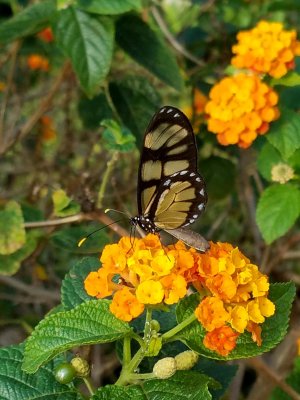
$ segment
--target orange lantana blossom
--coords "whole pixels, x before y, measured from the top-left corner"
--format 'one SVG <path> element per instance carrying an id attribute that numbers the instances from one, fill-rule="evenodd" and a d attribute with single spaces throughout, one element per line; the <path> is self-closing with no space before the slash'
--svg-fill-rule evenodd
<path id="1" fill-rule="evenodd" d="M 49 62 L 47 58 L 37 54 L 30 54 L 27 59 L 27 63 L 28 67 L 32 70 L 40 70 L 46 72 L 49 70 Z"/>
<path id="2" fill-rule="evenodd" d="M 192 105 L 187 106 L 183 106 L 182 109 L 183 111 L 191 122 L 195 133 L 199 131 L 200 126 L 203 122 L 205 119 L 205 108 L 207 101 L 208 103 L 208 98 L 203 92 L 196 88 L 195 87 L 193 94 L 193 96 Z"/>
<path id="3" fill-rule="evenodd" d="M 51 27 L 47 27 L 41 31 L 37 33 L 37 37 L 43 41 L 47 43 L 52 42 L 54 39 L 53 31 L 52 31 Z"/>
<path id="4" fill-rule="evenodd" d="M 275 78 L 280 78 L 286 74 L 291 69 L 295 68 L 295 56 L 300 56 L 300 43 L 297 39 L 295 30 L 288 31 L 283 29 L 282 23 L 276 22 L 260 21 L 253 29 L 239 32 L 237 36 L 238 43 L 231 48 L 235 56 L 231 59 L 231 64 L 237 68 L 250 69 L 258 73 L 265 73 Z"/>
<path id="5" fill-rule="evenodd" d="M 256 75 L 252 74 L 239 73 L 231 77 L 225 77 L 221 81 L 214 85 L 209 94 L 210 99 L 205 108 L 207 114 L 208 126 L 208 130 L 216 134 L 219 143 L 223 145 L 238 144 L 239 147 L 245 148 L 249 147 L 258 135 L 263 135 L 268 131 L 270 122 L 276 120 L 279 116 L 279 111 L 277 105 L 278 101 L 278 97 L 277 93 Z"/>
<path id="6" fill-rule="evenodd" d="M 103 266 L 97 271 L 90 272 L 84 283 L 85 289 L 89 295 L 101 298 L 112 296 L 110 311 L 118 318 L 125 321 L 130 321 L 143 313 L 146 306 L 159 307 L 163 304 L 168 305 L 174 304 L 188 294 L 188 288 L 192 286 L 199 291 L 201 300 L 195 311 L 195 316 L 207 332 L 203 342 L 207 348 L 223 356 L 227 356 L 235 347 L 238 336 L 246 330 L 252 334 L 252 340 L 261 346 L 261 325 L 267 317 L 274 314 L 275 306 L 267 297 L 269 288 L 268 277 L 259 272 L 257 265 L 252 264 L 238 249 L 227 243 L 210 243 L 210 250 L 203 254 L 192 248 L 188 248 L 180 241 L 173 245 L 163 246 L 157 235 L 149 234 L 145 238 L 135 239 L 133 244 L 128 237 L 122 238 L 117 244 L 107 245 L 104 249 L 100 258 Z"/>

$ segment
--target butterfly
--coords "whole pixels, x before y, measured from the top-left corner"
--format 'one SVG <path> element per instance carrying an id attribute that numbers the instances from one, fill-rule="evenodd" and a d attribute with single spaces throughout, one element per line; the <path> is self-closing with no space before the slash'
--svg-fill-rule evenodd
<path id="1" fill-rule="evenodd" d="M 145 232 L 157 233 L 162 229 L 192 247 L 204 252 L 209 248 L 209 244 L 201 235 L 186 228 L 196 220 L 206 207 L 207 195 L 204 180 L 197 171 L 197 150 L 194 132 L 188 118 L 177 108 L 169 106 L 164 106 L 154 115 L 145 132 L 138 173 L 137 197 L 138 215 L 131 218 L 131 224 L 140 226 Z"/>

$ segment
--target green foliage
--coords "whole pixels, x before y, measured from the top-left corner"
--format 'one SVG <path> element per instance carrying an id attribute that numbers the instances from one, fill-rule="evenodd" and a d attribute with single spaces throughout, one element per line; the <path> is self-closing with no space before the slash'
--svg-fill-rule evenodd
<path id="1" fill-rule="evenodd" d="M 291 72 L 278 79 L 272 79 L 271 82 L 274 86 L 280 85 L 284 86 L 293 87 L 299 85 L 300 85 L 300 75 L 296 72 Z"/>
<path id="2" fill-rule="evenodd" d="M 136 10 L 141 11 L 141 0 L 116 0 L 109 2 L 105 0 L 89 0 L 88 2 L 85 0 L 74 0 L 74 4 L 79 8 L 85 11 L 98 14 L 105 15 L 115 15 L 124 13 L 131 10 Z"/>
<path id="3" fill-rule="evenodd" d="M 294 367 L 293 369 L 286 379 L 286 383 L 298 393 L 300 393 L 300 357 L 297 357 L 294 361 Z M 289 400 L 291 397 L 285 392 L 281 389 L 280 388 L 276 388 L 273 392 L 270 398 L 270 400 Z"/>
<path id="4" fill-rule="evenodd" d="M 58 43 L 70 59 L 82 87 L 88 96 L 92 96 L 97 93 L 99 88 L 109 71 L 112 58 L 113 45 L 114 39 L 114 30 L 112 20 L 89 14 L 73 7 L 70 7 L 65 10 L 61 11 L 55 26 L 55 33 Z"/>
<path id="5" fill-rule="evenodd" d="M 262 345 L 259 347 L 252 339 L 250 334 L 246 332 L 239 336 L 236 347 L 227 357 L 223 357 L 207 349 L 202 342 L 206 333 L 203 327 L 196 321 L 180 332 L 175 338 L 182 341 L 193 350 L 205 357 L 222 360 L 236 359 L 256 356 L 268 351 L 279 343 L 284 337 L 287 331 L 290 311 L 295 294 L 295 286 L 291 283 L 284 284 L 271 284 L 270 289 L 269 298 L 275 305 L 276 309 L 275 314 L 271 317 L 266 319 L 262 327 Z M 193 313 L 199 302 L 197 295 L 192 295 L 178 303 L 176 311 L 178 322 L 181 322 Z"/>
<path id="6" fill-rule="evenodd" d="M 52 197 L 54 208 L 53 212 L 56 216 L 60 217 L 64 217 L 78 213 L 80 210 L 80 206 L 76 203 L 68 196 L 64 190 L 60 189 L 57 190 L 56 190 L 52 193 Z"/>
<path id="7" fill-rule="evenodd" d="M 297 186 L 290 184 L 282 185 L 279 184 L 268 187 L 261 196 L 258 204 L 256 217 L 259 228 L 266 242 L 270 243 L 286 233 L 293 225 L 300 214 L 300 191 Z"/>
<path id="8" fill-rule="evenodd" d="M 129 333 L 130 329 L 127 324 L 116 318 L 109 310 L 109 301 L 105 300 L 93 300 L 82 304 L 69 311 L 62 312 L 50 315 L 40 322 L 26 343 L 23 368 L 28 373 L 33 373 L 37 371 L 39 367 L 55 357 L 57 355 L 76 346 L 100 343 L 106 343 L 114 341 L 123 337 Z M 55 336 L 52 335 L 55 331 Z"/>
<path id="9" fill-rule="evenodd" d="M 101 124 L 105 129 L 102 134 L 103 138 L 105 142 L 105 148 L 112 151 L 128 152 L 132 151 L 135 147 L 135 137 L 131 133 L 126 127 L 121 127 L 116 120 L 103 120 Z"/>
<path id="10" fill-rule="evenodd" d="M 282 157 L 277 149 L 274 147 L 268 142 L 266 142 L 259 153 L 257 163 L 258 169 L 260 173 L 266 180 L 271 181 L 271 175 L 272 167 L 283 161 Z"/>
<path id="11" fill-rule="evenodd" d="M 0 212 L 0 224 L 1 228 L 0 235 L 0 255 L 6 255 L 11 254 L 18 250 L 25 244 L 26 240 L 26 235 L 24 227 L 24 222 L 21 208 L 19 204 L 14 201 L 9 201 L 5 206 Z"/>
<path id="12" fill-rule="evenodd" d="M 120 47 L 135 60 L 164 82 L 178 90 L 183 89 L 183 82 L 174 55 L 152 29 L 136 15 L 126 15 L 117 20 L 116 31 L 116 40 Z"/>
<path id="13" fill-rule="evenodd" d="M 43 2 L 31 5 L 27 7 L 23 10 L 10 19 L 6 21 L 1 23 L 0 28 L 0 43 L 3 45 L 24 37 L 30 35 L 34 34 L 41 30 L 48 25 L 50 20 L 55 14 L 55 0 L 45 0 Z"/>
<path id="14" fill-rule="evenodd" d="M 22 369 L 22 365 L 24 348 L 23 344 L 0 349 L 0 399 L 19 400 L 24 400 L 50 398 L 54 400 L 78 400 L 82 398 L 74 388 L 67 385 L 58 383 L 55 378 L 53 370 L 56 363 L 52 362 L 46 365 L 48 366 L 41 367 L 37 373 L 33 375 L 26 374 Z"/>

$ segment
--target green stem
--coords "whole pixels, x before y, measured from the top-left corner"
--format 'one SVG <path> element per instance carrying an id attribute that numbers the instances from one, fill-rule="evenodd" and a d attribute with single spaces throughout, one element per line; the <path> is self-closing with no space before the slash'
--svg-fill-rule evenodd
<path id="1" fill-rule="evenodd" d="M 107 163 L 107 167 L 105 172 L 103 176 L 102 182 L 98 193 L 97 207 L 100 208 L 102 208 L 102 204 L 107 185 L 108 181 L 109 178 L 112 172 L 114 166 L 118 158 L 119 154 L 119 152 L 115 151 L 117 152 L 114 152 L 111 158 Z"/>
<path id="2" fill-rule="evenodd" d="M 167 332 L 162 335 L 162 338 L 163 342 L 166 342 L 174 336 L 179 332 L 192 323 L 196 320 L 196 317 L 194 313 L 191 314 L 191 315 L 179 324 Z"/>
<path id="3" fill-rule="evenodd" d="M 132 373 L 132 371 L 136 370 L 136 369 L 144 357 L 144 348 L 140 348 L 134 356 L 129 363 L 126 368 L 123 368 L 119 378 L 115 384 L 121 386 L 126 384 L 130 381 L 130 377 Z"/>
<path id="4" fill-rule="evenodd" d="M 148 308 L 146 310 L 146 318 L 144 330 L 144 339 L 146 343 L 149 342 L 149 341 L 151 337 L 151 327 L 152 313 L 152 309 Z"/>
<path id="5" fill-rule="evenodd" d="M 94 395 L 95 391 L 94 387 L 93 387 L 91 382 L 89 378 L 85 377 L 86 378 L 82 378 L 88 390 L 91 395 Z"/>
<path id="6" fill-rule="evenodd" d="M 129 363 L 131 359 L 131 338 L 127 336 L 124 338 L 123 347 L 123 366 L 125 366 L 126 367 Z"/>
<path id="7" fill-rule="evenodd" d="M 142 380 L 151 379 L 155 378 L 155 376 L 152 372 L 150 373 L 136 374 L 134 373 L 130 374 L 130 379 L 131 381 L 138 380 Z"/>

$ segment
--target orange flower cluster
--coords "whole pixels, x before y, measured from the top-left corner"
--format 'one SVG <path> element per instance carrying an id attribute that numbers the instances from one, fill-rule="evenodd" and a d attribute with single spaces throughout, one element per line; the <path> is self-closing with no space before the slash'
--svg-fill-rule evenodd
<path id="1" fill-rule="evenodd" d="M 30 69 L 33 70 L 40 70 L 46 72 L 49 70 L 49 63 L 48 59 L 40 55 L 36 54 L 31 54 L 33 55 L 28 56 L 27 60 L 27 64 Z"/>
<path id="2" fill-rule="evenodd" d="M 164 303 L 168 305 L 176 303 L 187 294 L 188 285 L 193 285 L 204 297 L 195 311 L 195 315 L 207 332 L 203 342 L 205 346 L 223 356 L 227 356 L 235 346 L 237 337 L 246 330 L 252 333 L 253 340 L 259 345 L 261 344 L 260 325 L 266 318 L 274 314 L 275 306 L 267 297 L 269 286 L 267 277 L 258 271 L 258 267 L 254 265 L 237 249 L 226 243 L 211 243 L 211 248 L 206 254 L 202 254 L 191 248 L 187 249 L 185 245 L 179 241 L 174 245 L 162 246 L 157 235 L 150 234 L 142 239 L 135 239 L 133 245 L 127 237 L 122 238 L 118 244 L 109 245 L 105 247 L 101 256 L 102 267 L 97 271 L 89 273 L 84 283 L 87 293 L 98 298 L 113 297 L 110 307 L 111 312 L 118 318 L 129 322 L 143 313 L 145 307 L 159 305 Z"/>
<path id="3" fill-rule="evenodd" d="M 198 89 L 196 88 L 194 91 L 193 101 L 193 105 L 191 106 L 182 107 L 183 112 L 184 112 L 191 122 L 191 123 L 196 134 L 199 130 L 200 126 L 203 121 L 205 117 L 204 112 L 206 104 L 208 101 L 208 99 L 206 95 Z"/>
<path id="4" fill-rule="evenodd" d="M 216 134 L 219 143 L 223 145 L 236 144 L 240 147 L 245 148 L 249 147 L 258 135 L 263 135 L 268 131 L 270 122 L 273 121 L 279 117 L 279 111 L 277 107 L 278 100 L 278 96 L 274 90 L 260 80 L 259 76 L 253 75 L 247 75 L 242 72 L 234 76 L 224 78 L 212 88 L 209 95 L 210 99 L 206 106 L 205 110 L 208 115 L 208 130 Z"/>
<path id="5" fill-rule="evenodd" d="M 296 40 L 296 30 L 287 31 L 283 29 L 283 24 L 276 22 L 260 21 L 253 29 L 240 32 L 237 34 L 238 43 L 231 48 L 235 55 L 230 62 L 237 68 L 247 68 L 259 73 L 266 73 L 275 78 L 279 78 L 285 75 L 291 69 L 295 67 L 294 57 L 300 55 L 300 42 Z"/>
<path id="6" fill-rule="evenodd" d="M 47 43 L 52 42 L 54 39 L 54 37 L 52 29 L 49 27 L 48 27 L 37 33 L 37 37 L 43 41 Z"/>
<path id="7" fill-rule="evenodd" d="M 57 133 L 53 125 L 53 121 L 51 117 L 46 115 L 45 115 L 40 118 L 41 126 L 42 141 L 47 142 L 56 139 L 57 135 Z"/>

